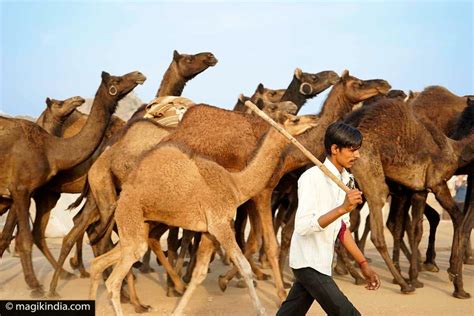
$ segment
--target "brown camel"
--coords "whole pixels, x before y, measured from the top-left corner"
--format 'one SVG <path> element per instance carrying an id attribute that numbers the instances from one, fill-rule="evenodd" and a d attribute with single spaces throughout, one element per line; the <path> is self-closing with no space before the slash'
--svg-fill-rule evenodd
<path id="1" fill-rule="evenodd" d="M 413 285 L 417 286 L 417 262 L 418 258 L 416 250 L 421 239 L 422 225 L 421 220 L 426 199 L 426 189 L 432 190 L 440 204 L 449 212 L 453 220 L 454 232 L 452 251 L 449 270 L 454 279 L 455 291 L 453 295 L 462 298 L 468 297 L 462 286 L 462 278 L 459 261 L 459 254 L 460 232 L 463 216 L 450 196 L 445 180 L 450 178 L 458 167 L 462 159 L 468 162 L 474 158 L 474 135 L 457 142 L 449 139 L 433 125 L 422 121 L 418 119 L 412 106 L 397 100 L 381 100 L 381 101 L 353 114 L 353 118 L 362 115 L 356 119 L 357 126 L 364 136 L 364 143 L 361 149 L 361 157 L 351 170 L 354 175 L 368 202 L 370 211 L 371 240 L 379 251 L 403 292 L 411 292 L 415 289 L 403 279 L 388 254 L 383 234 L 383 227 L 381 210 L 389 192 L 385 179 L 404 185 L 415 192 L 412 199 L 413 209 L 412 219 L 415 226 L 410 269 L 410 278 Z M 398 118 L 397 124 L 393 124 L 393 118 Z M 346 122 L 352 123 L 349 117 Z M 389 142 L 390 138 L 397 142 Z"/>
<path id="2" fill-rule="evenodd" d="M 60 136 L 62 127 L 68 117 L 72 114 L 74 110 L 86 101 L 82 98 L 77 96 L 66 99 L 64 101 L 47 98 L 45 102 L 47 106 L 46 110 L 42 113 L 36 122 L 39 126 L 43 127 L 49 134 L 56 136 Z"/>
<path id="3" fill-rule="evenodd" d="M 436 86 L 431 86 L 426 88 L 421 92 L 410 92 L 405 102 L 412 106 L 415 115 L 421 122 L 432 125 L 445 135 L 450 136 L 456 125 L 456 121 L 462 112 L 466 107 L 466 97 L 460 97 L 455 95 L 444 87 Z M 408 222 L 407 214 L 412 202 L 410 202 L 412 193 L 409 189 L 393 182 L 388 179 L 392 198 L 387 226 L 394 236 L 393 261 L 398 270 L 399 268 L 399 253 L 401 248 L 410 260 L 411 256 L 410 252 L 403 242 L 403 235 L 406 225 L 409 239 L 413 245 L 414 226 Z M 437 226 L 440 220 L 439 214 L 428 205 L 425 205 L 424 213 L 429 221 L 430 225 L 430 231 L 428 247 L 426 253 L 426 259 L 422 266 L 425 270 L 437 272 L 439 269 L 436 264 L 435 259 L 436 255 L 435 248 L 435 235 Z M 361 241 L 363 249 L 368 231 L 368 226 L 367 224 Z M 424 285 L 417 280 L 410 280 L 417 287 L 421 287 Z M 423 207 L 424 203 L 419 203 L 417 205 Z M 413 272 L 409 275 L 414 275 L 418 273 Z M 416 210 L 413 212 L 420 212 L 420 210 Z M 410 270 L 415 269 L 412 266 Z"/>
<path id="4" fill-rule="evenodd" d="M 164 75 L 155 97 L 172 96 L 181 96 L 186 83 L 207 69 L 216 65 L 218 61 L 212 53 L 208 52 L 204 52 L 192 55 L 190 54 L 181 54 L 174 50 L 173 55 L 173 59 L 166 71 Z M 131 119 L 139 118 L 143 117 L 145 104 L 136 110 L 136 112 L 132 115 Z"/>
<path id="5" fill-rule="evenodd" d="M 49 216 L 52 209 L 56 205 L 61 193 L 82 193 L 86 179 L 86 175 L 91 165 L 99 156 L 105 148 L 110 138 L 117 133 L 126 124 L 119 118 L 113 115 L 111 122 L 108 126 L 104 138 L 92 156 L 81 164 L 70 169 L 60 172 L 44 186 L 35 193 L 34 197 L 37 209 L 33 232 L 35 242 L 51 263 L 56 267 L 55 261 L 46 244 L 44 233 L 49 220 Z M 166 73 L 160 86 L 159 94 L 180 95 L 185 84 L 190 80 L 210 66 L 214 65 L 218 62 L 211 53 L 202 53 L 191 55 L 180 54 L 175 51 L 173 60 Z M 58 133 L 54 136 L 70 137 L 78 133 L 87 121 L 88 116 L 78 111 L 74 111 L 65 122 L 63 128 L 57 131 Z M 77 256 L 70 259 L 71 266 L 80 270 L 82 277 L 87 277 L 88 273 L 86 272 L 82 262 L 82 246 L 77 248 Z M 38 122 L 44 128 L 48 123 L 49 116 L 45 116 L 47 109 L 42 115 L 42 120 Z M 15 222 L 14 215 L 7 219 L 7 222 Z M 4 239 L 9 234 L 3 234 L 1 244 L 5 243 Z M 82 245 L 82 240 L 78 240 L 78 244 Z M 14 224 L 9 230 L 13 232 Z M 64 271 L 62 275 L 68 276 Z"/>
<path id="6" fill-rule="evenodd" d="M 282 97 L 286 90 L 284 89 L 280 89 L 276 90 L 265 88 L 263 84 L 260 83 L 254 93 L 249 99 L 251 101 L 255 104 L 260 100 L 275 103 L 280 101 Z M 233 110 L 241 112 L 251 113 L 250 109 L 243 104 L 245 103 L 241 101 L 242 97 L 247 98 L 241 94 Z"/>
<path id="7" fill-rule="evenodd" d="M 117 264 L 106 283 L 116 315 L 122 315 L 119 294 L 122 281 L 129 271 L 133 263 L 143 255 L 147 249 L 148 225 L 145 221 L 155 221 L 203 233 L 197 256 L 198 260 L 189 286 L 173 314 L 178 315 L 182 314 L 195 288 L 204 280 L 215 241 L 221 244 L 246 280 L 254 307 L 259 315 L 264 314 L 264 309 L 257 296 L 253 285 L 250 267 L 237 244 L 232 229 L 232 223 L 236 208 L 262 189 L 267 179 L 271 177 L 273 170 L 279 161 L 280 152 L 290 141 L 272 128 L 266 135 L 260 148 L 246 168 L 239 172 L 232 173 L 216 163 L 201 156 L 180 144 L 172 142 L 163 144 L 147 153 L 124 186 L 117 204 L 115 218 L 118 228 L 120 240 L 119 245 L 109 252 L 93 260 L 91 267 L 91 299 L 95 299 L 101 272 L 110 265 Z M 286 118 L 284 126 L 291 134 L 298 135 L 312 126 L 312 119 L 306 120 L 283 113 L 281 118 Z M 156 168 L 155 165 L 166 165 L 166 168 Z M 155 187 L 162 188 L 157 195 Z"/>
<path id="8" fill-rule="evenodd" d="M 19 230 L 17 241 L 26 282 L 33 289 L 32 296 L 43 296 L 43 291 L 34 273 L 31 257 L 32 245 L 32 236 L 29 227 L 29 211 L 30 199 L 36 190 L 50 180 L 58 171 L 68 169 L 82 162 L 91 155 L 102 138 L 110 118 L 116 107 L 118 101 L 139 84 L 143 83 L 146 78 L 140 72 L 135 72 L 119 77 L 103 72 L 101 85 L 99 86 L 91 113 L 86 124 L 79 134 L 73 137 L 65 139 L 52 136 L 36 124 L 24 120 L 0 118 L 0 125 L 2 129 L 0 136 L 0 168 L 8 171 L 0 174 L 0 192 L 2 192 L 2 200 L 8 200 L 11 212 L 17 217 Z"/>

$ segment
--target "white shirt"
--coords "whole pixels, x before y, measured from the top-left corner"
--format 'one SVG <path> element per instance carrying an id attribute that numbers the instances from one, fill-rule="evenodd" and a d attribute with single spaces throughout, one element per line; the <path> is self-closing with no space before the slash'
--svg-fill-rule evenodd
<path id="1" fill-rule="evenodd" d="M 303 173 L 298 181 L 298 206 L 295 217 L 295 226 L 291 242 L 289 258 L 291 268 L 296 269 L 310 267 L 321 273 L 331 276 L 335 241 L 340 230 L 342 219 L 346 224 L 349 229 L 349 216 L 348 212 L 323 229 L 318 222 L 319 217 L 339 206 L 344 202 L 345 192 L 340 188 L 316 166 L 314 166 Z M 348 183 L 351 175 L 344 169 L 341 174 L 331 161 L 327 157 L 323 164 L 344 183 Z"/>

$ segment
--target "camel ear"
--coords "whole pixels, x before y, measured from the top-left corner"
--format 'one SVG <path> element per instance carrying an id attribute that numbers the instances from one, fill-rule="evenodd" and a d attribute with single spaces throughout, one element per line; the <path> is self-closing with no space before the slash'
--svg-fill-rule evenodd
<path id="1" fill-rule="evenodd" d="M 264 103 L 262 99 L 258 99 L 256 103 L 257 107 L 260 109 L 262 109 L 264 107 Z"/>
<path id="2" fill-rule="evenodd" d="M 246 101 L 245 98 L 245 96 L 241 93 L 238 98 L 239 101 L 243 103 Z"/>
<path id="3" fill-rule="evenodd" d="M 264 85 L 261 83 L 259 83 L 259 84 L 256 91 L 260 93 L 263 93 L 264 91 Z"/>
<path id="4" fill-rule="evenodd" d="M 47 105 L 47 107 L 51 107 L 52 103 L 52 101 L 48 96 L 45 101 Z"/>
<path id="5" fill-rule="evenodd" d="M 302 76 L 302 70 L 300 68 L 296 68 L 294 74 L 297 79 L 301 80 Z"/>
<path id="6" fill-rule="evenodd" d="M 110 79 L 110 74 L 107 72 L 103 71 L 101 75 L 102 80 L 104 81 L 108 81 L 109 77 Z"/>
<path id="7" fill-rule="evenodd" d="M 173 55 L 173 60 L 178 61 L 181 56 L 177 50 L 174 50 Z"/>
<path id="8" fill-rule="evenodd" d="M 340 77 L 341 78 L 344 80 L 348 78 L 349 76 L 349 72 L 346 68 L 342 73 Z"/>

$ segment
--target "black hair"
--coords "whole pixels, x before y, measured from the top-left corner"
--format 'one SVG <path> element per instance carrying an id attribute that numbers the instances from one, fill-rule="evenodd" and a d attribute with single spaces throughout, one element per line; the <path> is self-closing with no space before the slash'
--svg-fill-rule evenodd
<path id="1" fill-rule="evenodd" d="M 331 154 L 331 147 L 334 143 L 338 148 L 350 148 L 357 149 L 361 147 L 363 138 L 362 135 L 358 129 L 341 121 L 333 123 L 326 129 L 324 141 L 325 150 L 327 155 L 330 156 Z"/>

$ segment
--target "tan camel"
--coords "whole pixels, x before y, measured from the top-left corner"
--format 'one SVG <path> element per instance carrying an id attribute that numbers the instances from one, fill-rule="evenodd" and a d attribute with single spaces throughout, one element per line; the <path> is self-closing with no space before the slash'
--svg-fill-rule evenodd
<path id="1" fill-rule="evenodd" d="M 102 271 L 112 264 L 117 264 L 106 283 L 116 315 L 122 315 L 119 294 L 121 284 L 134 262 L 144 254 L 147 248 L 148 228 L 146 221 L 154 221 L 204 233 L 197 257 L 198 261 L 189 286 L 173 314 L 181 315 L 197 285 L 203 281 L 206 275 L 210 257 L 214 249 L 214 242 L 218 242 L 223 247 L 246 280 L 254 307 L 259 315 L 264 314 L 264 309 L 257 296 L 253 285 L 250 267 L 237 244 L 232 229 L 232 222 L 237 206 L 249 199 L 264 186 L 265 180 L 270 178 L 273 170 L 279 161 L 280 152 L 290 141 L 272 128 L 267 134 L 259 150 L 246 168 L 240 172 L 232 173 L 216 163 L 198 155 L 178 143 L 164 143 L 151 151 L 145 156 L 124 186 L 117 204 L 115 218 L 118 228 L 120 240 L 119 245 L 109 252 L 93 260 L 91 267 L 91 299 L 95 299 L 98 285 Z M 285 118 L 284 127 L 293 135 L 299 135 L 311 126 L 312 122 L 283 113 L 280 122 Z M 161 165 L 167 164 L 167 168 L 156 168 L 156 164 Z M 156 186 L 161 188 L 157 196 Z"/>
<path id="2" fill-rule="evenodd" d="M 462 228 L 463 215 L 452 199 L 445 181 L 452 176 L 462 160 L 466 164 L 474 158 L 474 134 L 460 141 L 454 141 L 449 139 L 433 125 L 422 121 L 418 118 L 412 106 L 401 101 L 395 100 L 382 100 L 359 114 L 363 117 L 356 118 L 357 126 L 364 136 L 364 144 L 361 150 L 361 157 L 351 170 L 355 177 L 367 200 L 370 210 L 371 240 L 379 251 L 403 292 L 411 292 L 415 289 L 403 279 L 388 254 L 383 234 L 383 227 L 381 210 L 389 192 L 385 179 L 387 178 L 408 188 L 415 191 L 412 200 L 413 206 L 412 220 L 414 224 L 414 238 L 411 245 L 413 249 L 410 268 L 410 278 L 414 286 L 418 286 L 417 277 L 417 251 L 422 232 L 421 221 L 426 200 L 427 189 L 432 190 L 440 204 L 449 212 L 453 221 L 454 233 L 449 272 L 454 279 L 455 291 L 453 295 L 460 298 L 470 297 L 463 289 L 461 272 L 462 260 L 459 255 L 460 232 Z M 397 124 L 393 124 L 393 118 L 397 118 Z M 389 142 L 388 139 L 396 139 L 396 142 Z M 357 117 L 358 112 L 352 116 Z"/>
<path id="3" fill-rule="evenodd" d="M 68 169 L 82 162 L 91 155 L 102 138 L 110 118 L 116 107 L 118 101 L 139 84 L 143 83 L 146 78 L 139 72 L 130 73 L 120 77 L 112 76 L 103 71 L 101 84 L 98 89 L 92 110 L 88 120 L 81 132 L 74 137 L 65 139 L 52 136 L 36 124 L 25 120 L 0 118 L 1 131 L 0 136 L 0 169 L 7 171 L 0 174 L 0 192 L 10 192 L 2 195 L 2 200 L 9 202 L 11 213 L 17 217 L 19 230 L 17 241 L 26 282 L 33 289 L 32 296 L 43 296 L 43 291 L 34 273 L 31 257 L 32 245 L 32 236 L 29 227 L 29 211 L 30 199 L 34 191 L 49 181 L 58 171 Z"/>

